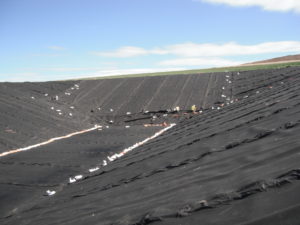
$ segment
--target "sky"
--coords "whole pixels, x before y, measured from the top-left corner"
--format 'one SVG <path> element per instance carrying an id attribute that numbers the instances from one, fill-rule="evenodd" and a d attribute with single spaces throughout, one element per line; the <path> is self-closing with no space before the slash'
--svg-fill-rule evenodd
<path id="1" fill-rule="evenodd" d="M 300 54 L 300 0 L 141 0 L 0 0 L 0 81 L 38 81 L 59 80 L 76 78 L 149 72 L 219 67 L 237 65 L 244 63 L 292 54 Z"/>

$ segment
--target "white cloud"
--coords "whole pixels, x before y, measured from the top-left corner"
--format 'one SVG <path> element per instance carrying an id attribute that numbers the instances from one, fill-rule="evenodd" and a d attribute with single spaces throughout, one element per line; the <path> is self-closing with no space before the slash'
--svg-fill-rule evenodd
<path id="1" fill-rule="evenodd" d="M 6 74 L 0 74 L 0 82 L 5 82 L 7 81 L 12 82 L 16 82 L 33 81 L 39 81 L 41 80 L 41 76 L 38 73 L 34 72 L 26 72 L 22 73 Z"/>
<path id="2" fill-rule="evenodd" d="M 294 41 L 283 41 L 279 42 L 268 42 L 252 45 L 241 45 L 233 42 L 222 44 L 209 44 L 211 43 L 203 44 L 187 43 L 170 46 L 165 48 L 169 54 L 172 54 L 183 57 L 195 57 L 202 56 L 200 57 L 209 56 L 227 56 L 250 55 L 274 53 L 296 52 L 300 51 L 300 42 Z"/>
<path id="3" fill-rule="evenodd" d="M 59 51 L 66 50 L 64 47 L 60 46 L 48 46 L 48 48 L 55 51 Z"/>
<path id="4" fill-rule="evenodd" d="M 176 59 L 166 60 L 159 63 L 159 65 L 164 66 L 209 66 L 222 67 L 239 65 L 244 63 L 246 62 L 239 61 L 235 61 L 219 58 L 178 58 Z"/>
<path id="5" fill-rule="evenodd" d="M 94 52 L 93 54 L 100 56 L 107 57 L 114 57 L 121 58 L 132 57 L 136 56 L 147 55 L 148 54 L 147 50 L 146 50 L 142 48 L 130 46 L 125 46 L 113 51 L 105 52 Z"/>
<path id="6" fill-rule="evenodd" d="M 235 7 L 244 7 L 257 6 L 269 11 L 279 11 L 283 12 L 288 11 L 294 11 L 298 13 L 300 13 L 300 1 L 298 0 L 195 0 L 205 2 L 217 4 L 224 4 L 229 5 Z"/>
<path id="7" fill-rule="evenodd" d="M 300 52 L 300 41 L 280 41 L 278 42 L 267 42 L 251 45 L 243 45 L 232 42 L 221 44 L 203 43 L 205 44 L 189 43 L 185 43 L 151 49 L 146 49 L 138 47 L 131 46 L 123 47 L 113 51 L 107 52 L 98 52 L 93 54 L 105 57 L 130 57 L 146 55 L 173 55 L 181 57 L 209 57 L 230 56 L 249 55 L 266 54 L 273 53 L 277 53 Z"/>

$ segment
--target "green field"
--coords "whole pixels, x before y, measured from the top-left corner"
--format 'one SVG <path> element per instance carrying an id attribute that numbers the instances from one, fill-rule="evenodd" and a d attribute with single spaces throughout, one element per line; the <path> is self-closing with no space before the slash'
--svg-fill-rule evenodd
<path id="1" fill-rule="evenodd" d="M 191 70 L 177 71 L 163 72 L 149 73 L 133 74 L 123 75 L 119 75 L 100 77 L 80 78 L 75 80 L 92 80 L 105 79 L 126 78 L 136 77 L 155 76 L 178 75 L 191 74 L 204 73 L 223 72 L 244 71 L 256 70 L 267 69 L 275 69 L 282 68 L 290 66 L 300 66 L 300 62 L 290 62 L 288 63 L 278 63 L 262 65 L 239 66 L 233 67 L 223 67 L 217 68 L 199 69 Z"/>

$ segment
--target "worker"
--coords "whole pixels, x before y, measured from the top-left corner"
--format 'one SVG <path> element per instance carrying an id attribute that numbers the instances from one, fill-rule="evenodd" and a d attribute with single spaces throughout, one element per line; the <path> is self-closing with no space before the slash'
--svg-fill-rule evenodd
<path id="1" fill-rule="evenodd" d="M 196 105 L 192 105 L 191 107 L 191 111 L 194 113 L 195 113 L 197 108 L 196 109 Z"/>

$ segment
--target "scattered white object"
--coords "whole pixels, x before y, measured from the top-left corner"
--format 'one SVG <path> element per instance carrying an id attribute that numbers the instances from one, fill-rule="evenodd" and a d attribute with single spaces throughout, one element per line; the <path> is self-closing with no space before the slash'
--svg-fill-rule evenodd
<path id="1" fill-rule="evenodd" d="M 167 117 L 169 115 L 167 114 L 163 114 L 163 117 Z"/>
<path id="2" fill-rule="evenodd" d="M 111 123 L 111 124 L 115 122 L 112 120 L 110 120 L 109 123 Z"/>
<path id="3" fill-rule="evenodd" d="M 126 125 L 125 128 L 130 128 L 130 126 L 128 125 Z"/>
<path id="4" fill-rule="evenodd" d="M 70 97 L 71 93 L 67 92 L 65 92 L 65 95 L 69 95 Z"/>
<path id="5" fill-rule="evenodd" d="M 109 128 L 109 126 L 106 126 L 106 128 Z"/>
<path id="6" fill-rule="evenodd" d="M 31 99 L 35 99 L 34 95 L 33 97 L 32 95 Z"/>
<path id="7" fill-rule="evenodd" d="M 229 75 L 226 75 L 226 78 L 229 78 Z"/>
<path id="8" fill-rule="evenodd" d="M 57 95 L 56 94 L 55 99 L 57 101 L 59 99 Z"/>
<path id="9" fill-rule="evenodd" d="M 111 109 L 109 110 L 112 112 L 115 110 Z"/>
<path id="10" fill-rule="evenodd" d="M 145 113 L 149 113 L 149 111 L 145 111 Z"/>
<path id="11" fill-rule="evenodd" d="M 44 96 L 48 96 L 48 93 L 45 93 Z"/>
<path id="12" fill-rule="evenodd" d="M 226 95 L 222 94 L 221 96 L 222 98 L 226 98 Z"/>
<path id="13" fill-rule="evenodd" d="M 61 112 L 61 110 L 59 109 L 55 110 L 58 112 Z"/>
<path id="14" fill-rule="evenodd" d="M 107 165 L 107 161 L 105 160 L 103 160 L 103 166 L 106 166 Z"/>
<path id="15" fill-rule="evenodd" d="M 46 193 L 49 195 L 47 196 L 51 196 L 57 193 L 56 192 L 56 191 L 47 190 Z"/>
<path id="16" fill-rule="evenodd" d="M 257 91 L 256 90 L 256 94 L 259 94 L 261 92 Z"/>
<path id="17" fill-rule="evenodd" d="M 217 110 L 220 110 L 222 108 L 218 107 L 217 106 Z"/>
<path id="18" fill-rule="evenodd" d="M 89 173 L 90 171 L 91 173 L 96 171 L 99 170 L 99 167 L 97 167 L 89 169 Z"/>
<path id="19" fill-rule="evenodd" d="M 228 81 L 229 84 L 233 83 L 231 82 L 233 81 Z"/>
<path id="20" fill-rule="evenodd" d="M 54 110 L 54 107 L 51 107 L 51 110 Z"/>
<path id="21" fill-rule="evenodd" d="M 78 88 L 80 86 L 77 84 L 73 85 Z"/>
<path id="22" fill-rule="evenodd" d="M 210 107 L 214 110 L 215 109 L 214 106 Z"/>
<path id="23" fill-rule="evenodd" d="M 199 113 L 202 113 L 204 111 L 200 110 Z"/>
<path id="24" fill-rule="evenodd" d="M 71 109 L 74 109 L 74 106 L 70 106 Z"/>
<path id="25" fill-rule="evenodd" d="M 233 103 L 234 101 L 235 100 L 231 100 L 230 103 Z"/>
<path id="26" fill-rule="evenodd" d="M 238 73 L 237 71 L 237 75 L 240 75 L 239 71 Z"/>
<path id="27" fill-rule="evenodd" d="M 79 180 L 83 178 L 83 176 L 81 175 L 76 175 L 74 178 L 77 180 Z"/>
<path id="28" fill-rule="evenodd" d="M 74 87 L 71 87 L 71 90 L 74 90 Z"/>
<path id="29" fill-rule="evenodd" d="M 101 108 L 100 107 L 97 108 L 100 112 Z"/>
<path id="30" fill-rule="evenodd" d="M 225 87 L 223 85 L 222 90 L 225 90 Z"/>
<path id="31" fill-rule="evenodd" d="M 73 116 L 73 114 L 71 113 L 69 113 L 69 116 Z"/>
<path id="32" fill-rule="evenodd" d="M 248 95 L 246 95 L 242 98 L 248 98 Z"/>
<path id="33" fill-rule="evenodd" d="M 73 183 L 76 182 L 76 179 L 71 177 L 69 179 L 69 183 Z"/>
<path id="34" fill-rule="evenodd" d="M 132 113 L 130 112 L 125 113 L 128 115 L 129 115 Z"/>
<path id="35" fill-rule="evenodd" d="M 61 111 L 60 113 L 59 111 L 59 115 L 62 115 Z"/>

